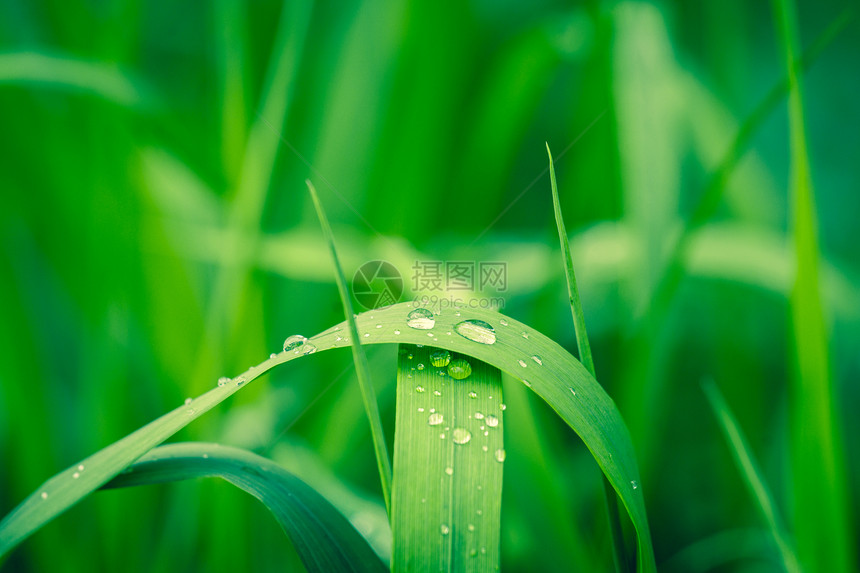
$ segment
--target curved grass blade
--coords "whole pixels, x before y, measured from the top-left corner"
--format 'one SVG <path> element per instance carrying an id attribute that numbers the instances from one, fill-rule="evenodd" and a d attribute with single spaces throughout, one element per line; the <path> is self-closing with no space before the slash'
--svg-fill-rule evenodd
<path id="1" fill-rule="evenodd" d="M 219 477 L 242 489 L 262 502 L 273 514 L 288 536 L 308 571 L 324 573 L 329 571 L 384 572 L 388 570 L 366 541 L 334 506 L 307 484 L 274 462 L 246 450 L 210 443 L 192 443 L 172 444 L 155 448 L 122 473 L 103 486 L 102 489 L 119 488 L 171 482 L 206 477 Z"/>
<path id="2" fill-rule="evenodd" d="M 757 465 L 751 454 L 750 449 L 741 429 L 716 385 L 711 381 L 705 381 L 703 387 L 720 425 L 722 431 L 729 445 L 738 468 L 767 525 L 780 553 L 785 569 L 790 573 L 800 573 L 801 569 L 794 550 L 789 542 L 784 528 L 776 511 L 776 506 Z"/>
<path id="3" fill-rule="evenodd" d="M 784 52 L 789 81 L 788 109 L 790 149 L 790 225 L 797 266 L 794 287 L 790 298 L 793 375 L 790 396 L 795 535 L 801 562 L 809 571 L 846 572 L 854 570 L 853 529 L 848 512 L 850 506 L 845 483 L 845 465 L 838 410 L 835 406 L 826 327 L 819 283 L 819 254 L 814 192 L 805 131 L 802 89 L 799 79 L 797 53 L 798 35 L 794 4 L 789 0 L 772 0 Z"/>
<path id="4" fill-rule="evenodd" d="M 391 514 L 391 491 L 392 471 L 375 393 L 365 352 L 360 345 L 356 344 L 352 346 L 353 358 L 365 408 L 369 420 L 386 509 Z M 334 237 L 315 189 L 310 180 L 305 180 L 307 185 L 334 263 L 336 282 L 347 320 L 348 330 L 353 340 L 359 340 L 359 335 L 355 320 L 349 292 L 334 242 Z"/>
<path id="5" fill-rule="evenodd" d="M 407 315 L 416 307 L 411 303 L 402 303 L 358 315 L 356 321 L 362 344 L 395 343 L 429 344 L 476 358 L 519 378 L 548 403 L 582 439 L 622 500 L 637 532 L 639 571 L 655 571 L 653 551 L 644 504 L 638 484 L 640 479 L 629 433 L 613 401 L 580 362 L 551 339 L 517 321 L 490 310 L 475 308 L 447 309 L 434 316 L 432 329 L 417 329 L 407 326 Z M 322 351 L 349 346 L 352 342 L 339 335 L 346 324 L 341 323 L 309 339 L 304 345 L 279 353 L 241 375 L 167 414 L 82 461 L 85 469 L 75 478 L 77 464 L 48 480 L 0 522 L 0 557 L 37 529 L 113 477 L 145 453 L 259 376 L 277 365 Z M 471 320 L 484 321 L 493 328 L 491 345 L 488 337 L 477 337 L 464 324 Z"/>
<path id="6" fill-rule="evenodd" d="M 577 285 L 570 246 L 561 210 L 552 155 L 547 142 L 546 147 L 548 155 L 552 198 L 557 229 L 561 248 L 570 305 L 580 360 L 592 376 L 596 378 L 596 373 L 585 324 L 584 313 Z M 605 477 L 603 481 L 610 527 L 614 562 L 616 570 L 627 570 L 631 561 L 628 557 L 618 510 L 617 499 Z"/>
<path id="7" fill-rule="evenodd" d="M 418 572 L 459 571 L 489 572 L 498 570 L 500 558 L 500 524 L 503 465 L 506 456 L 503 444 L 503 397 L 499 370 L 471 357 L 439 349 L 402 344 L 398 354 L 397 406 L 392 516 L 393 546 L 392 570 Z M 460 380 L 452 375 L 461 376 L 467 364 L 470 374 Z"/>

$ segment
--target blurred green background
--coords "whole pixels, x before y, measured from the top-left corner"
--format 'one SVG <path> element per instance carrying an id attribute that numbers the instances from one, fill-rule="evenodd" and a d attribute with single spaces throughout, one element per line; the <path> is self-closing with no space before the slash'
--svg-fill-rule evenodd
<path id="1" fill-rule="evenodd" d="M 769 3 L 724 2 L 297 2 L 218 0 L 206 3 L 5 0 L 0 8 L 0 515 L 4 515 L 49 476 L 270 354 L 292 333 L 314 334 L 343 319 L 330 260 L 303 181 L 311 177 L 326 204 L 348 276 L 366 260 L 385 259 L 399 267 L 409 288 L 414 260 L 506 261 L 508 281 L 504 310 L 576 352 L 549 190 L 544 141 L 552 147 L 599 379 L 620 406 L 637 448 L 658 563 L 667 571 L 777 571 L 775 552 L 701 390 L 702 379 L 714 379 L 739 419 L 786 519 L 791 524 L 787 391 L 791 372 L 788 298 L 795 268 L 788 233 L 788 120 L 784 91 L 751 132 L 713 216 L 693 235 L 665 312 L 652 313 L 655 289 L 674 241 L 742 126 L 787 72 Z M 202 482 L 98 493 L 50 524 L 14 552 L 4 566 L 11 571 L 281 571 L 299 563 L 265 507 L 224 483 Z M 178 436 L 248 447 L 291 468 L 335 502 L 384 556 L 390 547 L 368 429 L 349 352 L 335 350 L 287 365 L 252 385 Z M 860 231 L 860 107 L 860 27 L 852 20 L 834 37 L 828 37 L 802 78 L 822 255 L 822 287 L 835 395 L 848 464 L 849 491 L 860 482 L 860 389 Z M 508 377 L 502 565 L 504 570 L 606 570 L 612 563 L 598 468 L 574 434 L 520 384 Z M 845 13 L 846 0 L 799 4 L 800 44 L 808 49 Z M 389 441 L 393 433 L 395 348 L 369 349 Z M 850 491 L 848 513 L 856 521 L 860 497 Z"/>

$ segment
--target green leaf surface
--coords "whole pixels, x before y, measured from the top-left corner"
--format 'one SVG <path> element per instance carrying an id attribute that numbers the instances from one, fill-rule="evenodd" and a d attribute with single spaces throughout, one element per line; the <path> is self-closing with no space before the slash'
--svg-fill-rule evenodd
<path id="1" fill-rule="evenodd" d="M 638 567 L 640 571 L 655 571 L 655 565 L 639 474 L 630 436 L 613 401 L 579 361 L 551 339 L 514 319 L 480 308 L 443 308 L 433 315 L 432 328 L 418 329 L 408 326 L 408 316 L 415 308 L 414 303 L 402 303 L 357 315 L 356 320 L 362 344 L 395 343 L 425 344 L 470 356 L 494 366 L 521 380 L 549 404 L 582 439 L 620 497 L 636 529 L 638 540 Z M 81 462 L 87 468 L 75 479 L 76 465 L 49 479 L 0 523 L 0 555 L 4 554 L 45 523 L 103 484 L 145 453 L 250 382 L 275 366 L 303 356 L 316 356 L 320 351 L 351 346 L 352 338 L 344 335 L 345 323 L 341 323 L 308 340 L 304 345 L 276 354 L 243 374 L 163 416 Z M 460 333 L 466 320 L 480 320 L 491 325 L 493 342 L 478 342 Z"/>
<path id="2" fill-rule="evenodd" d="M 103 486 L 103 489 L 129 487 L 207 477 L 220 477 L 259 499 L 273 514 L 288 536 L 308 571 L 322 573 L 332 571 L 383 572 L 388 570 L 364 539 L 338 510 L 313 488 L 274 462 L 246 450 L 209 443 L 179 443 L 159 447 L 149 452 L 132 466 Z"/>
<path id="3" fill-rule="evenodd" d="M 468 356 L 428 346 L 400 345 L 398 361 L 397 408 L 392 524 L 394 536 L 392 570 L 413 572 L 460 571 L 498 571 L 500 555 L 500 523 L 503 464 L 506 456 L 503 444 L 503 398 L 500 370 Z M 461 379 L 453 377 L 462 375 L 464 364 L 468 365 L 469 375 Z"/>

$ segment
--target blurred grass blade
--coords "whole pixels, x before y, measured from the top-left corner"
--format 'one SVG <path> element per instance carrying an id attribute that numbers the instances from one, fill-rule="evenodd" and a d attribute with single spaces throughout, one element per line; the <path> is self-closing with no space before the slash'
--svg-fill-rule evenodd
<path id="1" fill-rule="evenodd" d="M 356 316 L 356 323 L 362 344 L 397 343 L 428 344 L 473 357 L 519 378 L 548 403 L 581 438 L 622 500 L 636 530 L 638 539 L 638 570 L 645 572 L 655 571 L 654 556 L 644 503 L 639 486 L 640 477 L 629 434 L 612 400 L 579 361 L 551 339 L 515 320 L 490 310 L 475 308 L 463 308 L 434 315 L 430 329 L 417 329 L 409 326 L 407 316 L 416 308 L 410 303 L 402 303 Z M 142 455 L 256 378 L 275 366 L 294 359 L 332 349 L 351 346 L 351 342 L 338 335 L 347 324 L 341 323 L 309 339 L 303 345 L 278 354 L 236 378 L 165 415 L 81 462 L 85 469 L 78 469 L 77 464 L 49 479 L 0 523 L 0 557 L 37 529 L 113 477 Z M 474 320 L 486 322 L 492 330 L 481 336 L 475 336 Z"/>
<path id="2" fill-rule="evenodd" d="M 570 247 L 561 209 L 552 155 L 547 142 L 546 147 L 548 153 L 551 188 L 555 219 L 561 248 L 571 310 L 580 360 L 592 376 L 596 378 L 596 373 L 585 324 L 584 313 L 577 285 Z M 604 479 L 604 489 L 612 538 L 613 554 L 616 570 L 628 570 L 629 562 L 617 505 L 617 499 L 608 482 Z"/>
<path id="3" fill-rule="evenodd" d="M 91 94 L 129 108 L 152 107 L 155 103 L 155 97 L 147 87 L 118 68 L 101 62 L 83 60 L 67 55 L 31 52 L 0 52 L 0 86 L 5 84 L 22 85 L 34 85 Z"/>
<path id="4" fill-rule="evenodd" d="M 790 183 L 790 224 L 796 259 L 796 277 L 790 301 L 793 351 L 793 382 L 790 398 L 795 532 L 800 562 L 807 570 L 838 573 L 852 571 L 853 531 L 847 512 L 850 503 L 845 490 L 845 470 L 838 412 L 835 407 L 829 360 L 828 341 L 819 283 L 819 262 L 814 195 L 806 138 L 802 92 L 797 71 L 796 45 L 798 36 L 794 4 L 789 0 L 774 0 L 773 6 L 783 46 L 790 87 L 788 104 L 791 166 Z"/>
<path id="5" fill-rule="evenodd" d="M 366 355 L 360 344 L 355 342 L 351 346 L 358 379 L 366 412 L 370 423 L 373 442 L 387 511 L 391 515 L 391 492 L 392 470 L 374 388 L 373 387 Z M 349 292 L 334 242 L 334 237 L 314 186 L 310 181 L 306 180 L 307 185 L 335 266 L 335 278 L 346 317 L 351 340 L 359 341 L 360 337 L 355 320 Z"/>
<path id="6" fill-rule="evenodd" d="M 208 477 L 220 477 L 259 499 L 273 514 L 288 536 L 308 571 L 324 573 L 331 571 L 383 572 L 388 570 L 366 541 L 340 512 L 313 488 L 274 462 L 246 450 L 209 443 L 179 443 L 158 447 L 146 454 L 126 471 L 104 485 L 103 489 L 128 487 Z"/>
<path id="7" fill-rule="evenodd" d="M 468 356 L 434 348 L 402 344 L 398 352 L 397 413 L 395 440 L 395 465 L 392 515 L 393 547 L 392 570 L 415 572 L 459 571 L 490 572 L 498 570 L 500 561 L 500 520 L 504 451 L 503 442 L 503 410 L 501 377 L 498 369 Z M 450 374 L 463 372 L 466 367 L 472 372 L 461 380 Z"/>
<path id="8" fill-rule="evenodd" d="M 776 506 L 757 465 L 751 454 L 748 444 L 738 424 L 718 388 L 711 380 L 703 382 L 703 388 L 713 409 L 740 472 L 767 525 L 780 553 L 784 566 L 789 573 L 799 573 L 801 569 L 794 550 L 789 542 L 783 525 L 776 511 Z"/>

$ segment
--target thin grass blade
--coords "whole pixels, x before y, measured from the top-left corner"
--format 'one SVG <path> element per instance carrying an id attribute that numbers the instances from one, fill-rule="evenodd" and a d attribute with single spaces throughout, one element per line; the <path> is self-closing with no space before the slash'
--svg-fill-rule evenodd
<path id="1" fill-rule="evenodd" d="M 209 477 L 222 478 L 257 498 L 271 511 L 288 536 L 308 571 L 324 573 L 331 571 L 384 572 L 388 570 L 366 541 L 337 509 L 313 488 L 274 462 L 246 450 L 209 443 L 179 443 L 159 447 L 149 452 L 127 470 L 104 485 L 102 489 L 121 488 Z"/>
<path id="2" fill-rule="evenodd" d="M 392 570 L 416 572 L 459 571 L 489 572 L 498 570 L 500 561 L 500 523 L 503 464 L 506 456 L 503 441 L 503 398 L 499 369 L 468 356 L 441 349 L 404 344 L 399 349 L 392 528 L 394 536 Z"/>
<path id="3" fill-rule="evenodd" d="M 371 432 L 387 511 L 391 514 L 391 492 L 392 470 L 374 388 L 372 382 L 366 354 L 358 342 L 351 345 L 357 375 L 365 407 L 371 427 Z M 335 279 L 343 306 L 351 339 L 356 342 L 360 340 L 349 293 L 341 264 L 338 257 L 333 235 L 325 213 L 313 184 L 308 179 L 306 182 L 335 266 Z"/>
<path id="4" fill-rule="evenodd" d="M 703 389 L 711 405 L 740 472 L 767 525 L 780 553 L 784 566 L 789 573 L 799 573 L 801 569 L 795 552 L 789 541 L 772 496 L 752 455 L 744 434 L 716 385 L 711 381 L 705 381 L 703 385 Z"/>

